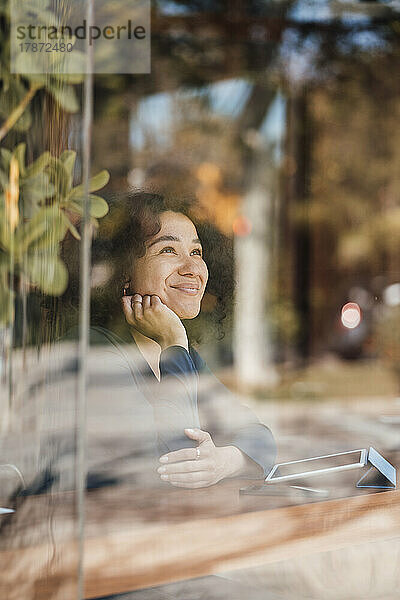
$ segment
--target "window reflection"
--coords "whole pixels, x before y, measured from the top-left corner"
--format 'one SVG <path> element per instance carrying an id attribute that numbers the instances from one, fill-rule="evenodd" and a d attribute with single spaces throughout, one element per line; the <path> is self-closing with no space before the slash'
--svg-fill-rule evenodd
<path id="1" fill-rule="evenodd" d="M 393 75 L 398 59 L 397 10 L 393 3 L 338 3 L 297 1 L 274 3 L 158 3 L 154 6 L 152 75 L 96 75 L 93 135 L 92 265 L 89 346 L 87 353 L 86 431 L 79 419 L 77 387 L 82 364 L 79 346 L 82 199 L 78 187 L 82 182 L 82 111 L 58 103 L 47 87 L 32 88 L 32 78 L 12 78 L 10 106 L 31 93 L 25 116 L 1 137 L 0 335 L 1 355 L 1 463 L 15 466 L 0 470 L 1 505 L 17 512 L 1 515 L 1 549 L 4 553 L 4 598 L 76 598 L 84 543 L 87 598 L 154 593 L 190 597 L 200 593 L 257 597 L 265 589 L 279 597 L 342 598 L 391 595 L 398 585 L 395 545 L 374 537 L 367 496 L 358 496 L 351 473 L 323 483 L 335 505 L 299 492 L 239 497 L 238 487 L 261 482 L 273 463 L 374 446 L 396 466 L 398 459 L 399 316 L 398 221 L 398 81 Z M 82 433 L 86 441 L 85 541 L 78 527 L 77 483 L 77 446 Z M 392 512 L 382 493 L 382 537 L 392 535 Z M 81 83 L 58 82 L 58 98 L 79 97 Z M 282 528 L 293 522 L 291 549 L 280 538 Z M 308 517 L 317 528 L 315 538 L 302 528 Z M 365 534 L 369 540 L 356 552 L 350 545 Z M 149 197 L 164 207 L 146 213 Z M 318 501 L 321 512 L 298 512 Z M 342 545 L 340 552 L 328 544 L 330 534 Z M 241 535 L 233 525 L 246 513 Z M 298 538 L 306 538 L 314 563 Z M 354 501 L 354 523 L 345 502 Z M 373 576 L 386 565 L 387 578 Z"/>

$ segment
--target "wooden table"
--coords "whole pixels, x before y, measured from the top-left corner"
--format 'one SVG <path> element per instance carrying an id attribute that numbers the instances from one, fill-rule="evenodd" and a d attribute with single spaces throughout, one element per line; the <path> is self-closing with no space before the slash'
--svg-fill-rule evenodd
<path id="1" fill-rule="evenodd" d="M 231 479 L 211 488 L 199 490 L 174 489 L 168 486 L 152 492 L 127 488 L 102 488 L 88 493 L 86 507 L 86 534 L 84 549 L 85 598 L 93 598 L 200 576 L 238 569 L 286 559 L 292 556 L 334 549 L 365 541 L 392 539 L 400 535 L 400 491 L 373 493 L 369 490 L 353 490 L 353 497 L 313 502 L 299 494 L 290 498 L 277 496 L 239 496 L 239 487 L 250 483 Z M 79 550 L 77 542 L 73 540 L 75 499 L 74 493 L 60 494 L 53 505 L 53 514 L 57 515 L 52 555 L 51 544 L 29 544 L 48 500 L 45 496 L 27 498 L 18 511 L 20 521 L 18 527 L 10 525 L 9 531 L 14 533 L 14 549 L 9 549 L 3 536 L 0 558 L 4 571 L 0 584 L 0 597 L 9 600 L 44 600 L 52 598 L 72 599 L 76 590 Z M 15 535 L 30 528 L 32 532 L 21 544 L 17 542 Z"/>
<path id="2" fill-rule="evenodd" d="M 108 530 L 103 536 L 91 535 L 90 500 L 88 506 L 88 537 L 85 544 L 85 573 L 87 598 L 163 584 L 169 582 L 281 560 L 299 554 L 331 549 L 366 540 L 389 539 L 400 535 L 400 492 L 364 493 L 350 498 L 301 504 L 300 497 L 292 499 L 291 506 L 265 508 L 285 503 L 278 497 L 239 496 L 238 489 L 244 482 L 230 481 L 208 490 L 175 492 L 147 507 L 148 520 L 125 525 L 122 530 L 112 518 L 108 520 Z M 108 498 L 109 510 L 112 510 L 112 499 Z M 129 502 L 128 497 L 122 500 L 123 504 Z"/>

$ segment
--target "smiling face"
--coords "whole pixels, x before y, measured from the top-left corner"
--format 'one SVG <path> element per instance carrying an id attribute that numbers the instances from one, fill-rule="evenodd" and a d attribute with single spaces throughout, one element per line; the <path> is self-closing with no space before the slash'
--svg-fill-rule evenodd
<path id="1" fill-rule="evenodd" d="M 200 306 L 208 278 L 208 269 L 202 257 L 202 247 L 195 226 L 189 218 L 180 213 L 169 211 L 160 214 L 161 230 L 146 242 L 146 254 L 135 261 L 131 283 L 132 292 L 143 295 L 150 294 L 158 295 L 162 301 L 182 319 L 190 319 L 196 317 L 200 311 Z"/>

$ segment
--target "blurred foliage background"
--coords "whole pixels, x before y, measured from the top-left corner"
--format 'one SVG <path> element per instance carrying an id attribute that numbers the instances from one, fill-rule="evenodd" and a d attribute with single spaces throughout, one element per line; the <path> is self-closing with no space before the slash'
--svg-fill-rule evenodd
<path id="1" fill-rule="evenodd" d="M 118 304 L 118 258 L 130 242 L 124 239 L 125 211 L 117 196 L 128 189 L 151 189 L 196 202 L 195 219 L 212 230 L 214 242 L 222 247 L 221 257 L 237 282 L 242 280 L 239 256 L 256 249 L 254 261 L 248 265 L 266 282 L 262 292 L 265 328 L 259 342 L 265 367 L 285 373 L 332 354 L 344 360 L 383 361 L 398 374 L 399 343 L 396 300 L 385 301 L 385 290 L 399 281 L 400 174 L 399 81 L 400 20 L 396 7 L 386 3 L 285 1 L 209 2 L 205 0 L 152 3 L 152 75 L 96 75 L 94 81 L 93 173 L 106 167 L 112 177 L 103 195 L 111 210 L 100 222 L 93 239 L 92 321 L 122 332 L 125 324 Z M 12 304 L 6 284 L 15 267 L 27 290 L 28 306 L 46 316 L 57 314 L 58 333 L 76 321 L 79 290 L 79 189 L 81 117 L 76 100 L 81 88 L 79 79 L 42 81 L 36 77 L 18 77 L 7 73 L 7 60 L 3 60 L 0 111 L 5 125 L 15 122 L 3 139 L 1 176 L 3 212 L 12 205 L 3 221 L 23 250 L 11 249 L 3 233 L 1 249 L 3 324 Z M 199 319 L 187 325 L 195 338 L 200 338 L 220 366 L 235 362 L 236 325 L 245 309 L 237 298 L 227 303 L 223 340 L 213 345 L 221 315 L 215 315 L 215 292 L 211 284 Z M 36 219 L 43 225 L 42 215 L 46 215 L 46 230 L 39 235 L 47 251 L 49 271 L 39 269 L 28 248 L 36 251 L 37 237 L 29 237 Z M 344 327 L 340 319 L 342 306 L 350 300 L 359 304 L 362 322 L 353 329 Z M 103 201 L 93 198 L 92 217 L 103 217 L 107 209 Z M 108 179 L 104 171 L 93 184 L 93 191 L 104 186 Z M 54 123 L 46 136 L 37 135 L 45 120 Z M 17 120 L 10 118 L 24 101 L 27 106 Z M 18 210 L 12 177 L 18 172 Z M 9 17 L 2 3 L 3 25 Z M 261 200 L 252 200 L 256 190 Z"/>

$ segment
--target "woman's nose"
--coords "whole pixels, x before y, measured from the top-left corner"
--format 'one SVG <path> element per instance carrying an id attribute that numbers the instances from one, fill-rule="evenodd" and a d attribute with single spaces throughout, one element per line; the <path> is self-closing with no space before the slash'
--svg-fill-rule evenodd
<path id="1" fill-rule="evenodd" d="M 197 265 L 197 261 L 191 256 L 186 256 L 188 257 L 184 257 L 179 267 L 178 271 L 180 275 L 191 276 L 197 276 L 200 274 L 199 265 Z"/>

